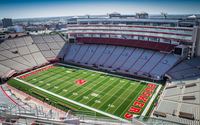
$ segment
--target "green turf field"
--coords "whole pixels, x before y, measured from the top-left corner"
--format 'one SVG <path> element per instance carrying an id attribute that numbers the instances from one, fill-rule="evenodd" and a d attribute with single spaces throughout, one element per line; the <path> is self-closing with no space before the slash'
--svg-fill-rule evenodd
<path id="1" fill-rule="evenodd" d="M 87 110 L 96 112 L 100 114 L 112 117 L 117 118 L 125 119 L 125 114 L 131 114 L 135 116 L 141 115 L 146 107 L 150 101 L 152 96 L 155 95 L 157 89 L 159 89 L 157 84 L 155 89 L 146 101 L 143 106 L 139 105 L 135 105 L 136 108 L 141 108 L 139 112 L 134 112 L 129 110 L 133 105 L 139 96 L 147 90 L 148 84 L 147 82 L 142 82 L 134 80 L 129 80 L 129 79 L 111 75 L 104 73 L 93 71 L 75 67 L 67 66 L 63 66 L 55 65 L 54 67 L 46 70 L 31 74 L 26 77 L 22 77 L 26 75 L 26 73 L 11 80 L 7 83 L 21 90 L 24 90 L 31 93 L 35 93 L 51 100 L 53 104 L 57 104 L 61 105 L 65 104 L 66 106 L 75 110 Z"/>

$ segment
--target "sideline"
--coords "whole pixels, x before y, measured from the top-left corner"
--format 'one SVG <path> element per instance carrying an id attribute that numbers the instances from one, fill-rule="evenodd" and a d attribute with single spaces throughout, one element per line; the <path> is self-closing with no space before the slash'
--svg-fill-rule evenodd
<path id="1" fill-rule="evenodd" d="M 88 109 L 99 113 L 115 119 L 125 122 L 129 123 L 132 122 L 124 119 L 111 114 L 109 114 L 100 110 L 96 109 L 80 103 L 75 101 L 61 96 L 51 92 L 39 87 L 29 83 L 20 79 L 16 78 L 14 78 L 14 79 L 23 83 L 30 86 L 40 90 L 47 93 L 57 97 L 64 100 L 69 102 L 80 106 Z"/>

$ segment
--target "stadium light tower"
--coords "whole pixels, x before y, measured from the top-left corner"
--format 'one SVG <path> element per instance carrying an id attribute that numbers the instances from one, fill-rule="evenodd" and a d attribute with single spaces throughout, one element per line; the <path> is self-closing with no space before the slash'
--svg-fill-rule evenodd
<path id="1" fill-rule="evenodd" d="M 169 15 L 165 12 L 161 12 L 161 15 L 165 18 L 163 19 L 167 19 L 167 15 Z"/>

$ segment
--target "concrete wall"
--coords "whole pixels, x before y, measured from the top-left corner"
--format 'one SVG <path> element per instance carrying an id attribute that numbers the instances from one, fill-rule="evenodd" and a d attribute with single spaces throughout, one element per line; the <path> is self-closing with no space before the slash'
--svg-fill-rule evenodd
<path id="1" fill-rule="evenodd" d="M 195 27 L 197 28 L 196 32 L 197 30 L 196 39 L 196 45 L 195 54 L 196 56 L 200 56 L 200 27 Z"/>

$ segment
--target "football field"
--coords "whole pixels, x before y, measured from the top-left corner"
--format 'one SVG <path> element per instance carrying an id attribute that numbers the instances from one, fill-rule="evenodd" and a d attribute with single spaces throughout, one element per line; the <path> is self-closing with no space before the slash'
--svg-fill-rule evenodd
<path id="1" fill-rule="evenodd" d="M 89 111 L 96 112 L 103 115 L 118 119 L 130 119 L 137 116 L 142 114 L 145 115 L 153 101 L 155 96 L 157 95 L 161 87 L 161 85 L 151 83 L 142 81 L 128 79 L 124 77 L 117 76 L 101 72 L 75 67 L 67 65 L 66 66 L 56 65 L 49 65 L 21 75 L 14 78 L 9 81 L 8 80 L 8 84 L 30 94 L 33 94 L 42 97 L 45 101 L 49 101 L 53 105 L 59 107 L 65 105 L 65 106 L 74 110 L 81 111 L 87 110 Z"/>

